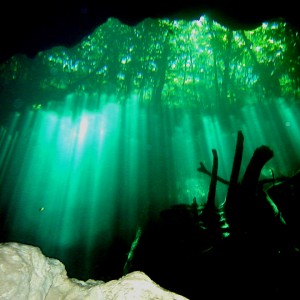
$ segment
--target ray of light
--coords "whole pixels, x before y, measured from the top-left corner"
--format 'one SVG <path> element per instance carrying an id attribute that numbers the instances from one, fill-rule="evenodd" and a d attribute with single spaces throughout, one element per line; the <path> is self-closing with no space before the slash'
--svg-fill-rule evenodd
<path id="1" fill-rule="evenodd" d="M 64 103 L 51 102 L 44 110 L 29 110 L 21 115 L 17 114 L 12 116 L 10 125 L 0 130 L 0 166 L 1 206 L 6 208 L 8 236 L 10 240 L 33 244 L 41 247 L 45 254 L 62 260 L 71 272 L 72 268 L 68 265 L 74 264 L 74 256 L 85 262 L 79 268 L 82 277 L 91 277 L 90 272 L 100 252 L 107 253 L 115 237 L 133 239 L 137 230 L 148 214 L 156 214 L 158 210 L 177 203 L 190 203 L 194 197 L 201 201 L 206 201 L 210 178 L 196 171 L 200 161 L 210 170 L 212 162 L 212 149 L 217 149 L 219 157 L 219 175 L 229 180 L 233 159 L 237 131 L 242 130 L 245 136 L 245 154 L 243 160 L 246 165 L 254 149 L 262 144 L 269 145 L 274 148 L 275 156 L 269 167 L 287 168 L 300 160 L 298 151 L 299 145 L 299 109 L 280 101 L 270 107 L 245 107 L 239 116 L 228 115 L 229 126 L 225 127 L 217 115 L 204 115 L 184 110 L 178 111 L 165 109 L 159 112 L 140 105 L 134 95 L 122 106 L 113 97 L 101 96 L 81 96 L 69 95 Z M 218 184 L 217 198 L 223 203 L 227 189 L 223 184 Z"/>

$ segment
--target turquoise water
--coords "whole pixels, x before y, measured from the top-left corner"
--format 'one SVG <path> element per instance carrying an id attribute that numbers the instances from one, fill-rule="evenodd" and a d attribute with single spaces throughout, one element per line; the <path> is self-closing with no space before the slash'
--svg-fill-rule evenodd
<path id="1" fill-rule="evenodd" d="M 95 247 L 104 248 L 104 254 L 117 236 L 122 236 L 125 248 L 134 236 L 136 229 L 150 216 L 171 205 L 179 203 L 191 204 L 193 197 L 197 198 L 198 203 L 205 203 L 209 185 L 209 177 L 196 171 L 201 160 L 210 171 L 212 163 L 211 149 L 216 149 L 219 156 L 219 176 L 229 180 L 237 135 L 237 128 L 241 129 L 245 137 L 242 174 L 255 148 L 261 145 L 269 145 L 274 152 L 274 158 L 264 167 L 262 175 L 271 177 L 270 168 L 277 176 L 294 172 L 299 165 L 300 155 L 297 151 L 300 145 L 299 133 L 299 107 L 278 100 L 274 108 L 255 106 L 243 107 L 236 116 L 229 114 L 226 126 L 218 119 L 218 115 L 202 115 L 187 111 L 176 112 L 171 110 L 158 112 L 148 108 L 139 106 L 133 96 L 124 107 L 99 95 L 96 108 L 88 109 L 89 96 L 79 100 L 72 95 L 63 103 L 50 103 L 48 109 L 28 111 L 22 115 L 14 113 L 9 127 L 1 130 L 1 205 L 5 208 L 8 239 L 38 245 L 47 255 L 57 257 L 67 263 L 79 247 L 81 260 L 85 260 L 87 276 L 92 268 L 95 258 Z M 217 203 L 224 203 L 227 188 L 221 182 L 217 185 Z M 73 114 L 75 105 L 77 114 Z M 269 113 L 272 118 L 266 118 Z"/>
<path id="2" fill-rule="evenodd" d="M 244 35 L 240 32 L 231 32 L 203 18 L 196 22 L 146 22 L 134 28 L 128 28 L 111 19 L 74 49 L 57 48 L 39 54 L 35 60 L 30 61 L 23 57 L 15 57 L 1 67 L 1 82 L 4 87 L 0 94 L 2 102 L 0 138 L 0 202 L 2 241 L 15 241 L 39 246 L 47 256 L 58 258 L 65 264 L 70 275 L 79 278 L 94 278 L 98 276 L 120 276 L 137 229 L 170 205 L 182 203 L 191 204 L 195 197 L 200 205 L 206 203 L 210 180 L 209 176 L 197 171 L 201 161 L 209 171 L 212 166 L 212 149 L 217 149 L 219 160 L 218 175 L 229 181 L 238 130 L 242 131 L 245 138 L 241 177 L 254 151 L 260 145 L 268 145 L 274 152 L 274 156 L 263 168 L 261 176 L 267 178 L 293 175 L 300 167 L 300 117 L 296 71 L 296 57 L 287 43 L 291 40 L 282 38 L 282 30 L 270 37 L 279 26 L 265 24 L 259 29 Z M 225 201 L 227 186 L 218 181 L 216 203 L 220 205 Z M 283 69 L 286 57 L 295 62 L 290 68 Z M 275 96 L 275 87 L 282 87 L 283 97 Z M 256 62 L 249 58 L 250 48 L 255 50 Z M 252 37 L 254 47 L 247 45 Z"/>

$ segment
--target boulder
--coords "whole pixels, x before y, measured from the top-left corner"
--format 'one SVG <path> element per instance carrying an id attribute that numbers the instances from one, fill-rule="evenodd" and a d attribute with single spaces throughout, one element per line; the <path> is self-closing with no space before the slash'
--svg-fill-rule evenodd
<path id="1" fill-rule="evenodd" d="M 161 287 L 149 278 L 145 273 L 138 271 L 132 272 L 118 279 L 107 282 L 90 279 L 86 281 L 68 277 L 64 264 L 57 259 L 46 257 L 38 247 L 14 242 L 10 242 L 0 244 L 0 297 L 1 300 L 68 300 L 81 300 L 79 299 L 92 300 L 96 299 L 111 300 L 153 299 L 172 300 L 186 300 L 188 299 Z"/>

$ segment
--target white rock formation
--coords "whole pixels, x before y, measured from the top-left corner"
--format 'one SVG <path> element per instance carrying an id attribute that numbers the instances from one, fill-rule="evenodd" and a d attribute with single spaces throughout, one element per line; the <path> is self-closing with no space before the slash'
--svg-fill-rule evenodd
<path id="1" fill-rule="evenodd" d="M 154 282 L 145 274 L 139 271 L 133 272 L 117 280 L 113 280 L 106 283 L 102 281 L 91 280 L 83 281 L 72 278 L 68 278 L 65 266 L 58 260 L 44 256 L 40 249 L 34 246 L 10 242 L 0 244 L 0 300 L 84 300 L 140 300 L 144 299 L 151 300 L 189 300 L 184 297 L 164 289 Z"/>

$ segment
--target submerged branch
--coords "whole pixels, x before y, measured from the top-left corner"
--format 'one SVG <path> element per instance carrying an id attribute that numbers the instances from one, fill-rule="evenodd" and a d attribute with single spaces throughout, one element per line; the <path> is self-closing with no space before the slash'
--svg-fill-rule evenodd
<path id="1" fill-rule="evenodd" d="M 280 176 L 282 177 L 272 178 L 268 178 L 262 179 L 258 181 L 259 185 L 265 185 L 263 184 L 273 183 L 273 185 L 277 184 L 278 182 L 282 182 L 290 178 L 289 176 Z M 212 175 L 212 174 L 205 166 L 202 162 L 200 162 L 200 166 L 197 170 L 197 171 L 205 174 L 211 177 Z M 222 183 L 227 185 L 231 184 L 229 183 L 231 182 L 219 176 L 217 176 L 217 180 Z"/>
<path id="2" fill-rule="evenodd" d="M 211 180 L 209 190 L 207 204 L 207 206 L 214 207 L 215 205 L 215 200 L 217 181 L 218 162 L 218 157 L 217 152 L 214 148 L 212 151 L 213 157 L 213 163 Z"/>
<path id="3" fill-rule="evenodd" d="M 238 198 L 239 184 L 238 180 L 240 172 L 241 165 L 242 163 L 243 149 L 244 137 L 242 133 L 242 131 L 238 131 L 234 159 L 233 163 L 232 168 L 229 186 L 228 189 L 226 201 L 226 206 L 230 206 L 232 201 L 235 201 L 236 198 Z"/>
<path id="4" fill-rule="evenodd" d="M 202 162 L 200 162 L 200 167 L 196 170 L 207 175 L 211 177 L 212 175 L 212 173 L 206 168 Z M 217 176 L 216 175 L 216 179 L 222 183 L 228 185 L 229 185 L 229 181 L 222 178 L 223 177 Z"/>

